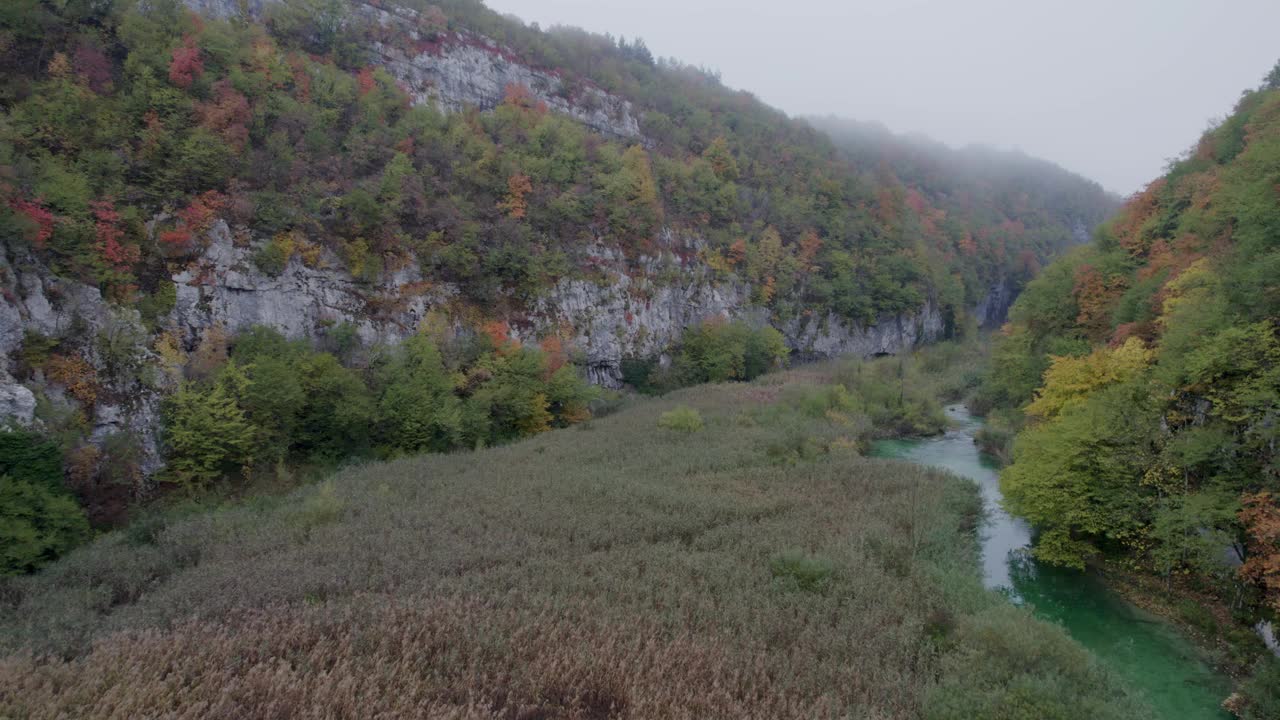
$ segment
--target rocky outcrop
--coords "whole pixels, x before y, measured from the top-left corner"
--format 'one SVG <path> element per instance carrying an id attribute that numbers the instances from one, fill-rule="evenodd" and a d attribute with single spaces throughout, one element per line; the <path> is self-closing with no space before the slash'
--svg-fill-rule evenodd
<path id="1" fill-rule="evenodd" d="M 581 355 L 590 382 L 609 387 L 621 387 L 623 358 L 659 356 L 678 341 L 685 328 L 713 317 L 743 320 L 759 327 L 772 322 L 768 309 L 752 304 L 750 286 L 734 278 L 719 276 L 696 256 L 703 247 L 701 239 L 667 229 L 658 237 L 654 254 L 628 259 L 618 249 L 600 245 L 589 248 L 585 263 L 594 269 L 589 276 L 563 279 L 525 313 L 508 319 L 514 337 L 531 343 L 551 335 L 562 336 Z M 416 330 L 431 309 L 446 311 L 459 290 L 448 284 L 425 284 L 415 264 L 404 267 L 376 285 L 355 280 L 336 256 L 326 251 L 310 266 L 294 255 L 279 276 L 264 274 L 252 261 L 259 242 L 237 242 L 225 222 L 217 221 L 209 231 L 207 250 L 175 278 L 177 300 L 170 323 L 191 350 L 209 328 L 219 327 L 233 334 L 258 324 L 272 327 L 289 337 L 319 339 L 340 324 L 349 324 L 365 345 L 397 342 Z M 861 328 L 832 314 L 779 324 L 798 358 L 811 359 L 851 353 L 865 357 L 893 353 L 942 337 L 944 319 L 931 302 L 918 313 L 883 318 L 879 323 Z"/>
<path id="2" fill-rule="evenodd" d="M 443 112 L 454 112 L 470 106 L 485 111 L 502 103 L 510 86 L 524 87 L 535 101 L 543 103 L 551 110 L 566 115 L 602 134 L 617 138 L 641 140 L 640 124 L 630 102 L 582 80 L 570 87 L 557 71 L 538 69 L 520 61 L 513 51 L 483 36 L 468 32 L 426 30 L 417 11 L 391 4 L 386 7 L 355 1 L 350 3 L 352 19 L 378 28 L 383 39 L 372 42 L 369 62 L 383 67 L 400 83 L 416 105 L 432 104 Z M 216 18 L 257 17 L 280 0 L 185 0 L 188 7 L 203 15 Z"/>
<path id="3" fill-rule="evenodd" d="M 602 244 L 589 250 L 590 275 L 563 279 L 523 315 L 508 318 L 514 337 L 531 342 L 552 335 L 564 336 L 583 359 L 590 382 L 610 387 L 621 387 L 623 358 L 661 356 L 688 327 L 713 317 L 742 320 L 757 326 L 775 324 L 799 360 L 851 354 L 865 357 L 896 353 L 943 336 L 943 315 L 931 301 L 914 313 L 883 317 L 875 325 L 859 326 L 830 313 L 778 322 L 767 309 L 752 303 L 750 286 L 730 276 L 722 276 L 700 260 L 701 239 L 667 230 L 660 235 L 653 255 L 630 259 Z M 235 234 L 221 219 L 210 227 L 203 252 L 172 277 L 176 292 L 175 307 L 161 325 L 191 351 L 212 327 L 234 333 L 263 324 L 294 338 L 321 339 L 335 327 L 347 323 L 364 344 L 395 343 L 417 330 L 429 311 L 437 309 L 446 315 L 459 290 L 446 284 L 425 282 L 415 263 L 392 272 L 375 284 L 355 279 L 336 255 L 322 249 L 306 262 L 296 253 L 277 275 L 264 273 L 252 260 L 264 240 L 253 240 L 246 229 Z M 130 432 L 141 441 L 145 473 L 159 468 L 158 438 L 160 401 L 177 380 L 165 374 L 135 311 L 114 306 L 96 288 L 57 277 L 28 256 L 6 250 L 0 258 L 0 423 L 40 425 L 35 406 L 41 395 L 55 407 L 75 406 L 62 389 L 38 372 L 20 384 L 11 376 L 26 332 L 61 340 L 65 350 L 85 359 L 97 371 L 102 391 L 88 412 L 90 441 L 100 443 L 117 432 Z M 107 357 L 103 337 L 126 338 L 125 359 Z M 1007 308 L 1002 288 L 994 288 L 978 314 Z"/>
<path id="4" fill-rule="evenodd" d="M 662 354 L 679 337 L 684 328 L 710 317 L 754 318 L 758 322 L 766 322 L 767 312 L 749 305 L 749 289 L 745 284 L 727 279 L 717 280 L 712 270 L 701 262 L 686 260 L 702 248 L 700 240 L 666 230 L 660 236 L 657 255 L 638 258 L 632 266 L 617 249 L 601 246 L 592 247 L 589 262 L 597 271 L 595 279 L 564 279 L 539 303 L 519 333 L 531 337 L 568 328 L 574 348 L 583 354 L 590 382 L 608 387 L 621 387 L 621 363 L 624 357 L 650 357 Z M 656 281 L 665 275 L 670 282 Z"/>
<path id="5" fill-rule="evenodd" d="M 238 245 L 225 221 L 217 220 L 209 230 L 206 250 L 184 270 L 173 277 L 177 301 L 171 319 L 188 348 L 193 347 L 205 330 L 219 326 L 232 334 L 258 324 L 271 327 L 292 338 L 316 338 L 337 325 L 349 324 L 366 345 L 397 341 L 416 329 L 429 306 L 444 301 L 453 292 L 434 289 L 424 282 L 416 264 L 396 271 L 377 284 L 362 283 L 353 278 L 336 255 L 324 249 L 310 265 L 294 254 L 279 275 L 268 275 L 257 268 L 252 259 L 258 245 L 247 240 Z"/>
<path id="6" fill-rule="evenodd" d="M 135 310 L 113 306 L 96 288 L 56 276 L 30 256 L 0 242 L 0 424 L 41 427 L 46 423 L 36 414 L 38 397 L 45 397 L 57 418 L 83 411 L 90 441 L 100 443 L 116 433 L 127 432 L 139 441 L 141 472 L 149 475 L 161 466 L 158 444 L 159 404 L 167 388 L 164 377 L 144 372 L 155 363 L 148 336 Z M 97 398 L 88 408 L 67 397 L 62 388 L 46 379 L 40 370 L 22 384 L 13 378 L 17 353 L 29 335 L 57 339 L 60 353 L 86 361 Z"/>
<path id="7" fill-rule="evenodd" d="M 1006 322 L 1009 311 L 1017 297 L 1019 292 L 1019 287 L 1014 281 L 1008 278 L 1003 278 L 991 286 L 987 293 L 974 309 L 974 316 L 979 326 L 984 329 L 991 329 L 998 328 Z"/>
<path id="8" fill-rule="evenodd" d="M 848 322 L 833 313 L 798 318 L 786 324 L 782 329 L 789 346 L 803 359 L 816 359 L 845 355 L 865 357 L 893 354 L 942 338 L 944 331 L 944 318 L 934 303 L 928 302 L 916 313 L 882 316 L 876 324 L 862 326 Z"/>
<path id="9" fill-rule="evenodd" d="M 0 369 L 0 427 L 8 425 L 16 425 L 20 427 L 28 427 L 34 424 L 35 419 L 36 399 L 31 390 L 18 383 L 7 371 Z"/>
<path id="10" fill-rule="evenodd" d="M 542 102 L 550 110 L 564 114 L 602 134 L 624 139 L 641 137 L 639 124 L 630 102 L 583 81 L 575 87 L 568 86 L 558 72 L 535 69 L 518 61 L 512 51 L 476 34 L 464 32 L 443 32 L 429 38 L 417 29 L 416 13 L 405 8 L 384 9 L 361 5 L 362 14 L 383 26 L 399 29 L 400 42 L 375 42 L 373 48 L 377 62 L 399 81 L 416 106 L 431 103 L 444 112 L 459 111 L 469 106 L 482 110 L 492 109 L 504 101 L 509 87 L 525 88 L 536 102 Z"/>

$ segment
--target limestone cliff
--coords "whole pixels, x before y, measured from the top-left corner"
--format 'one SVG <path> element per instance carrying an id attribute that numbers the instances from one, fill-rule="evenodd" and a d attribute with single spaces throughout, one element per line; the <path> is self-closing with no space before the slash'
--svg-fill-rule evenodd
<path id="1" fill-rule="evenodd" d="M 99 289 L 64 279 L 0 237 L 0 424 L 41 425 L 45 418 L 81 413 L 94 443 L 126 430 L 140 438 L 147 473 L 159 467 L 159 402 L 179 381 L 163 356 L 162 345 L 177 353 L 192 352 L 209 331 L 233 333 L 255 325 L 271 326 L 289 337 L 321 339 L 333 328 L 348 324 L 366 346 L 397 342 L 418 329 L 429 311 L 451 319 L 461 288 L 426 281 L 416 265 L 390 270 L 375 282 L 354 277 L 335 254 L 322 249 L 304 259 L 294 254 L 277 274 L 264 273 L 252 260 L 267 239 L 251 227 L 233 227 L 217 219 L 201 239 L 199 252 L 171 274 L 177 298 L 172 309 L 146 326 L 135 311 L 106 301 Z M 698 260 L 703 240 L 673 227 L 660 231 L 648 256 L 626 257 L 617 248 L 602 244 L 586 249 L 590 270 L 567 276 L 517 314 L 506 319 L 513 335 L 528 342 L 554 334 L 563 335 L 580 355 L 591 383 L 620 387 L 623 358 L 661 356 L 687 327 L 710 317 L 739 318 L 755 325 L 775 324 L 799 358 L 895 353 L 943 336 L 945 323 L 938 307 L 929 301 L 913 313 L 883 317 L 869 327 L 852 324 L 831 313 L 780 319 L 752 301 L 751 286 Z M 632 104 L 582 80 L 570 86 L 558 73 L 533 67 L 502 46 L 474 33 L 425 28 L 416 12 L 353 1 L 350 22 L 370 23 L 386 30 L 369 50 L 371 62 L 386 67 L 417 103 L 432 103 L 445 112 L 496 107 L 512 85 L 525 88 L 536 100 L 602 134 L 645 142 Z M 84 371 L 113 379 L 108 386 L 92 386 L 92 398 L 67 392 L 65 383 L 26 371 L 21 354 L 26 336 L 56 338 L 90 366 Z M 193 10 L 212 17 L 261 16 L 275 0 L 185 0 Z M 1001 322 L 1015 289 L 1002 283 L 974 311 L 984 326 Z"/>
<path id="2" fill-rule="evenodd" d="M 630 102 L 583 81 L 570 88 L 558 72 L 536 68 L 521 61 L 512 50 L 476 33 L 444 30 L 436 32 L 423 30 L 417 11 L 393 5 L 381 7 L 369 3 L 352 0 L 350 21 L 367 23 L 380 27 L 387 39 L 374 42 L 369 51 L 369 62 L 383 67 L 400 82 L 415 104 L 432 103 L 443 112 L 454 112 L 469 107 L 488 111 L 501 103 L 509 86 L 523 87 L 548 108 L 567 115 L 598 132 L 617 138 L 640 138 L 640 125 Z M 280 0 L 184 0 L 188 7 L 206 16 L 219 18 L 260 17 Z"/>

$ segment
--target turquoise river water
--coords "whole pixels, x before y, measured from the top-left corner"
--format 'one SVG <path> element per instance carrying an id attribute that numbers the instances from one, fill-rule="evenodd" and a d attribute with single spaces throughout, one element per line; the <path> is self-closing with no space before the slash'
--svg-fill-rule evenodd
<path id="1" fill-rule="evenodd" d="M 988 516 L 982 531 L 984 584 L 1007 595 L 1012 602 L 1029 606 L 1038 617 L 1058 623 L 1132 687 L 1145 694 L 1160 718 L 1167 720 L 1229 720 L 1232 716 L 1219 708 L 1230 684 L 1203 661 L 1197 649 L 1167 624 L 1123 600 L 1089 574 L 1040 565 L 1025 552 L 1032 536 L 1026 523 L 1002 510 L 997 470 L 978 450 L 972 438 L 982 424 L 959 405 L 946 408 L 955 427 L 943 436 L 919 440 L 892 440 L 877 442 L 874 452 L 877 456 L 897 458 L 945 469 L 975 481 L 981 488 Z"/>

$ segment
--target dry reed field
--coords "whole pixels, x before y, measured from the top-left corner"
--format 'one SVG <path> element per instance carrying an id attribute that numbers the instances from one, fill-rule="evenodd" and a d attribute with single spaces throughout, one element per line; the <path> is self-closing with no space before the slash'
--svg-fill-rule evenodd
<path id="1" fill-rule="evenodd" d="M 857 435 L 868 422 L 864 405 L 831 384 L 850 368 L 824 365 L 747 384 L 705 386 L 629 403 L 614 414 L 503 447 L 353 467 L 284 496 L 153 523 L 103 537 L 35 576 L 3 580 L 0 599 L 0 718 L 193 718 L 779 718 L 1144 717 L 1143 710 L 1063 634 L 981 590 L 974 533 L 981 507 L 974 486 L 945 474 L 859 455 Z M 701 430 L 683 429 L 686 414 L 700 418 Z"/>

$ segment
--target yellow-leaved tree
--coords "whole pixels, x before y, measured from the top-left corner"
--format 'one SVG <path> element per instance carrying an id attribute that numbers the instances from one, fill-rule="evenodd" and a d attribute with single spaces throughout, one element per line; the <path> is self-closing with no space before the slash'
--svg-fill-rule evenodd
<path id="1" fill-rule="evenodd" d="M 1026 410 L 1030 416 L 1050 420 L 1072 405 L 1082 402 L 1095 390 L 1101 387 L 1133 378 L 1150 364 L 1153 354 L 1140 339 L 1130 337 L 1118 348 L 1100 348 L 1083 357 L 1052 356 L 1050 366 L 1044 375 L 1042 387 Z"/>

